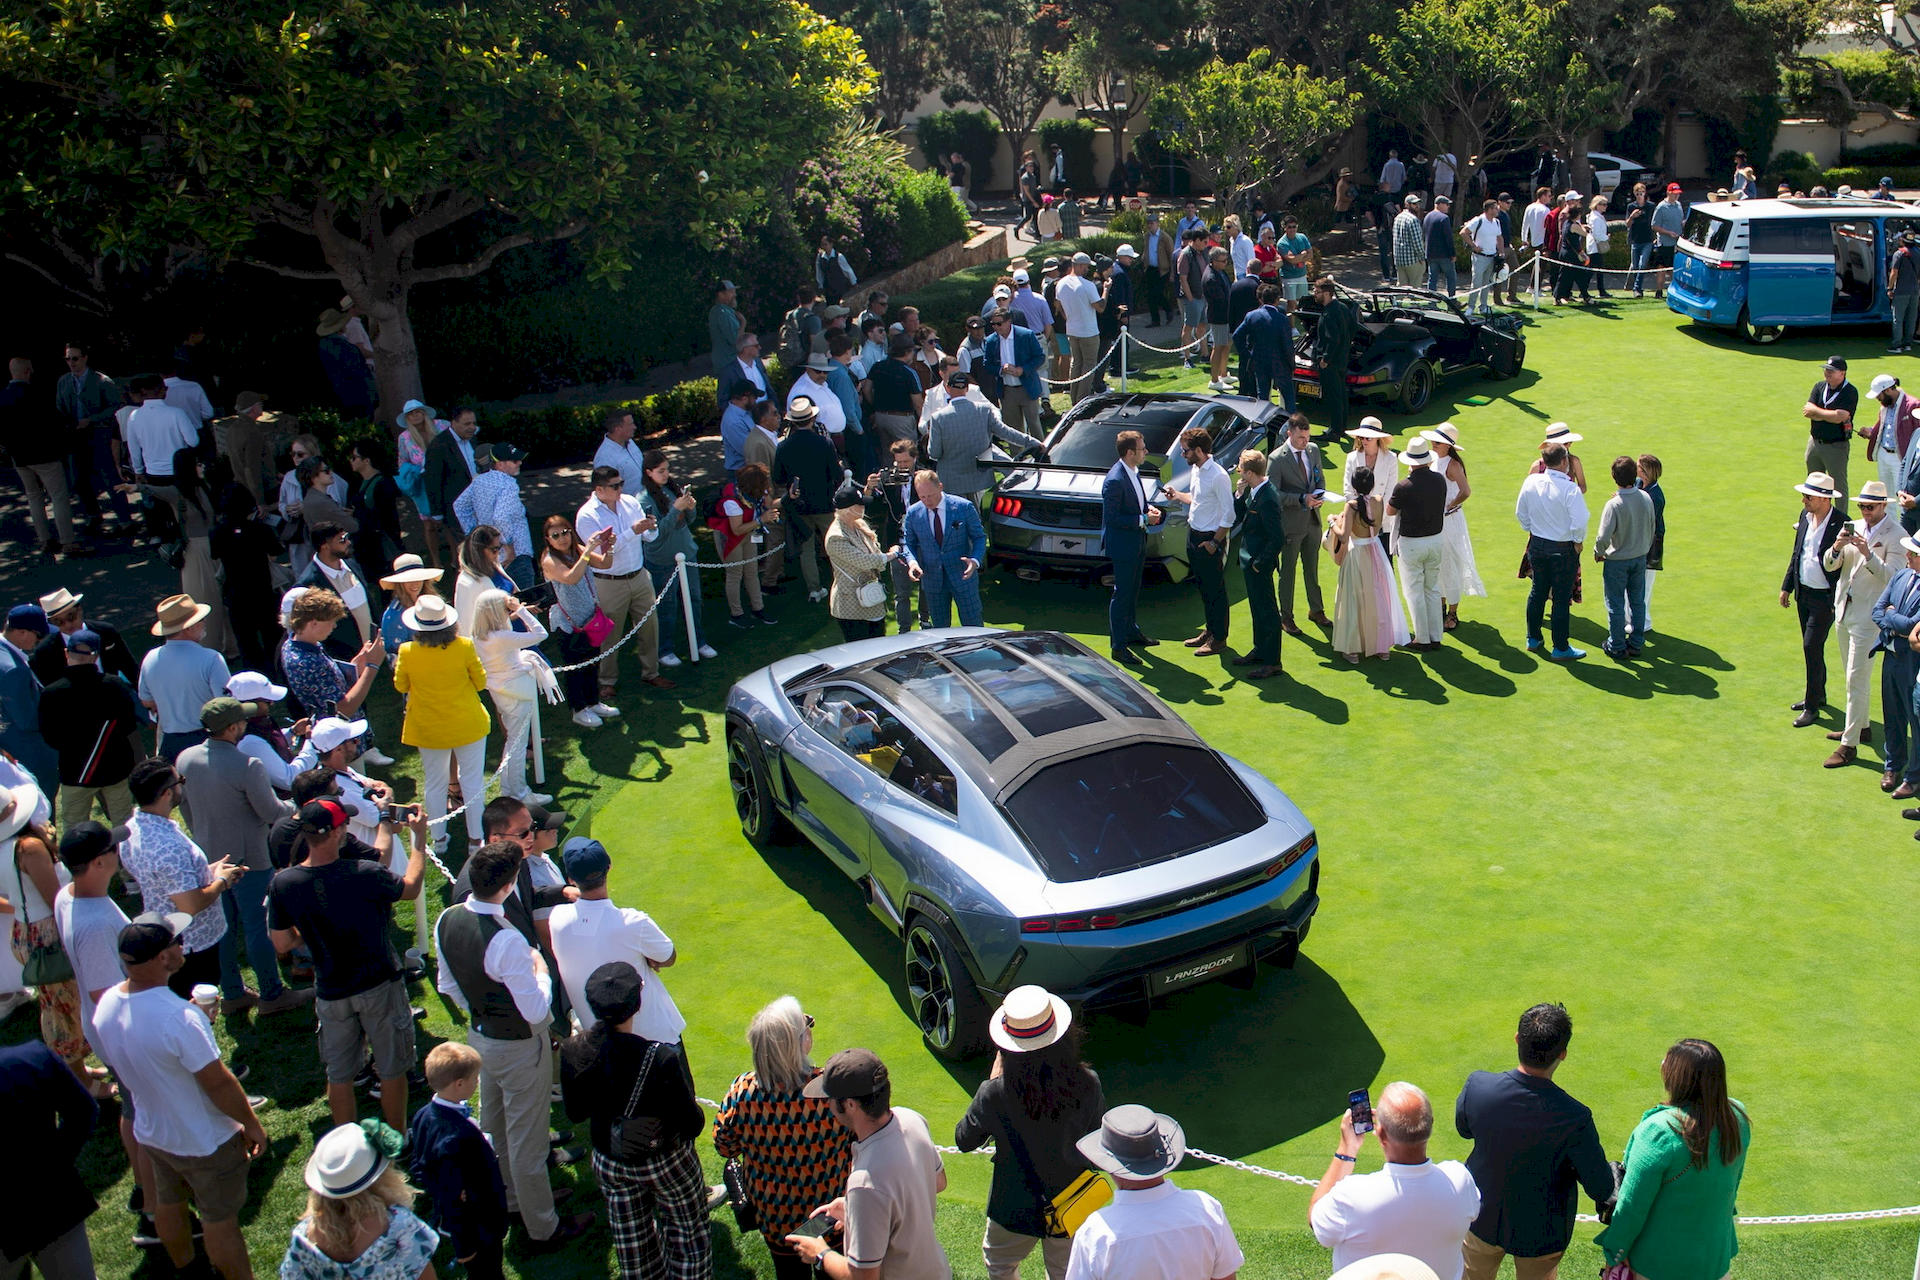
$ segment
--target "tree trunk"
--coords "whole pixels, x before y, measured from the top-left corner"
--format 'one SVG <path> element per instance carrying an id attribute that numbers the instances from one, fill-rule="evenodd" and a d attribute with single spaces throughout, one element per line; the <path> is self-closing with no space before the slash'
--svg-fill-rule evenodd
<path id="1" fill-rule="evenodd" d="M 1670 99 L 1666 103 L 1663 119 L 1662 169 L 1668 182 L 1678 181 L 1678 148 L 1677 129 L 1679 109 L 1677 100 Z"/>
<path id="2" fill-rule="evenodd" d="M 1588 154 L 1588 141 L 1585 135 L 1562 140 L 1562 145 L 1567 148 L 1566 153 L 1572 177 L 1571 189 L 1585 197 L 1591 192 L 1592 172 Z"/>
<path id="3" fill-rule="evenodd" d="M 373 337 L 375 352 L 375 375 L 380 404 L 379 413 L 382 421 L 390 422 L 398 417 L 402 405 L 409 399 L 423 398 L 419 366 L 419 355 L 409 312 L 409 296 L 405 285 L 396 283 L 381 291 L 383 296 L 364 308 L 377 327 Z"/>

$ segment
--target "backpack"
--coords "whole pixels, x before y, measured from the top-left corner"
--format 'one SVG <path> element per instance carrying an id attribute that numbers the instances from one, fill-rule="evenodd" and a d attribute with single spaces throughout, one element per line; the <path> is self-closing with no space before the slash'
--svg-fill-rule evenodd
<path id="1" fill-rule="evenodd" d="M 799 369 L 804 363 L 808 355 L 801 318 L 804 308 L 797 307 L 784 316 L 779 332 L 779 352 L 782 363 L 787 369 Z"/>

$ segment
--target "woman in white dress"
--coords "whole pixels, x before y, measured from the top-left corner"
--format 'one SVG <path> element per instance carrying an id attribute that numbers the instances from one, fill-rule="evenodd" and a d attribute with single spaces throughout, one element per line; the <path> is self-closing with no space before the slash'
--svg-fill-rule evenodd
<path id="1" fill-rule="evenodd" d="M 1447 501 L 1443 534 L 1440 592 L 1443 604 L 1445 631 L 1454 630 L 1458 624 L 1458 605 L 1467 596 L 1486 597 L 1487 591 L 1478 573 L 1467 525 L 1462 506 L 1472 494 L 1464 463 L 1459 457 L 1458 430 L 1449 422 L 1421 433 L 1433 446 L 1434 460 L 1430 465 L 1445 478 L 1447 489 Z"/>
<path id="2" fill-rule="evenodd" d="M 474 606 L 472 640 L 485 672 L 487 689 L 500 716 L 504 737 L 500 793 L 533 804 L 552 804 L 552 796 L 532 791 L 527 782 L 526 759 L 536 698 L 540 692 L 534 669 L 523 655 L 543 641 L 548 633 L 539 620 L 518 598 L 492 587 L 479 591 Z"/>
<path id="3" fill-rule="evenodd" d="M 1363 417 L 1359 426 L 1349 431 L 1349 437 L 1358 443 L 1347 456 L 1344 465 L 1342 493 L 1349 505 L 1355 502 L 1354 476 L 1359 471 L 1370 471 L 1374 480 L 1371 491 L 1384 506 L 1400 478 L 1399 457 L 1388 446 L 1391 437 L 1377 416 Z M 1392 552 L 1392 539 L 1397 534 L 1398 516 L 1388 513 L 1377 530 L 1383 550 L 1390 556 Z"/>
<path id="4" fill-rule="evenodd" d="M 1328 541 L 1339 571 L 1331 644 L 1352 664 L 1366 657 L 1386 657 L 1395 646 L 1407 644 L 1411 638 L 1394 569 L 1381 545 L 1378 531 L 1385 503 L 1377 492 L 1378 473 L 1362 467 L 1355 479 L 1355 493 L 1343 512 L 1334 518 Z"/>

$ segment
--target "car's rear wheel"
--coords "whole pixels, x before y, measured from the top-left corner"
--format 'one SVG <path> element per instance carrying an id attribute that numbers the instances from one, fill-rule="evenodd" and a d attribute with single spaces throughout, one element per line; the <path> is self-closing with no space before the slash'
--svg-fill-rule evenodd
<path id="1" fill-rule="evenodd" d="M 1436 383 L 1432 364 L 1425 360 L 1416 360 L 1403 376 L 1400 386 L 1400 395 L 1395 407 L 1398 412 L 1408 414 L 1417 413 L 1424 409 L 1431 398 Z"/>
<path id="2" fill-rule="evenodd" d="M 904 965 L 909 1008 L 926 1042 L 936 1055 L 950 1061 L 964 1060 L 980 1052 L 986 1046 L 987 1009 L 964 964 L 957 947 L 939 924 L 924 915 L 913 917 L 904 936 Z"/>
<path id="3" fill-rule="evenodd" d="M 1784 334 L 1784 325 L 1757 325 L 1752 322 L 1749 309 L 1743 306 L 1736 323 L 1736 330 L 1742 339 L 1754 345 L 1769 345 L 1779 340 Z"/>
<path id="4" fill-rule="evenodd" d="M 788 831 L 786 823 L 776 810 L 765 762 L 749 731 L 734 727 L 727 734 L 727 772 L 737 817 L 743 833 L 751 844 L 762 846 L 778 843 Z"/>

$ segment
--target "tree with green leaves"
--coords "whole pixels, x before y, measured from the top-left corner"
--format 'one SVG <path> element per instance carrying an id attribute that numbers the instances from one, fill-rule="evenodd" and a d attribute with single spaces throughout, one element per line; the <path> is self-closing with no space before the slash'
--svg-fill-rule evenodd
<path id="1" fill-rule="evenodd" d="M 572 239 L 596 278 L 616 278 L 631 267 L 635 246 L 656 235 L 710 236 L 752 218 L 792 169 L 870 95 L 872 77 L 852 35 L 792 0 L 745 9 L 711 0 L 628 0 L 572 11 L 523 0 L 449 6 L 417 0 L 284 0 L 58 1 L 0 22 L 0 100 L 15 106 L 15 146 L 0 164 L 0 205 L 23 240 L 55 248 L 47 260 L 149 262 L 184 244 L 218 262 L 245 262 L 293 279 L 337 281 L 374 322 L 377 380 L 386 412 L 421 392 L 409 297 L 420 286 L 475 276 L 518 247 Z"/>
<path id="2" fill-rule="evenodd" d="M 873 104 L 886 128 L 897 129 L 938 81 L 938 35 L 946 29 L 939 0 L 810 0 L 812 7 L 833 21 L 854 31 L 878 79 Z"/>
<path id="3" fill-rule="evenodd" d="M 976 102 L 992 115 L 1011 144 L 1016 165 L 1044 109 L 1060 89 L 1048 58 L 1065 46 L 1058 24 L 1042 17 L 1034 0 L 945 0 L 945 27 L 957 37 L 946 42 L 942 54 L 947 83 L 941 94 L 949 106 L 965 101 Z"/>
<path id="4" fill-rule="evenodd" d="M 1556 52 L 1548 38 L 1551 10 L 1537 0 L 1414 0 L 1385 31 L 1371 36 L 1376 59 L 1368 74 L 1381 100 L 1433 154 L 1454 153 L 1459 190 L 1467 190 L 1475 173 L 1534 141 L 1526 120 L 1513 111 L 1513 101 L 1539 79 L 1556 74 Z"/>
<path id="5" fill-rule="evenodd" d="M 1349 90 L 1344 79 L 1322 77 L 1278 59 L 1269 50 L 1257 49 L 1241 62 L 1210 61 L 1188 80 L 1161 88 L 1150 105 L 1150 119 L 1158 135 L 1208 181 L 1217 201 L 1232 208 L 1257 188 L 1269 187 L 1280 204 L 1325 174 L 1332 161 L 1325 148 L 1353 125 L 1362 104 L 1361 94 Z"/>

